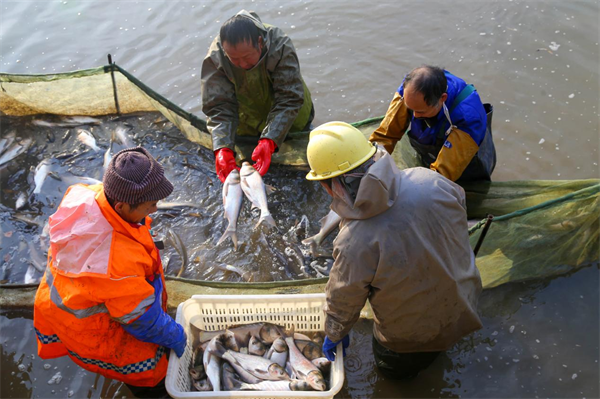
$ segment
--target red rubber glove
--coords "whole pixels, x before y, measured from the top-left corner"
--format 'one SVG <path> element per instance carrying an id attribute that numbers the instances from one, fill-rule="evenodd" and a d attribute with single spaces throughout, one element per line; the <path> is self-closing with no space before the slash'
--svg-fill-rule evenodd
<path id="1" fill-rule="evenodd" d="M 214 152 L 215 156 L 215 167 L 217 176 L 222 183 L 224 183 L 227 177 L 232 170 L 237 169 L 239 170 L 235 162 L 235 157 L 234 153 L 231 149 L 227 148 L 222 148 Z"/>
<path id="2" fill-rule="evenodd" d="M 262 177 L 267 173 L 271 163 L 271 157 L 277 147 L 273 140 L 266 138 L 264 138 L 259 140 L 258 144 L 252 154 L 252 160 L 256 162 L 253 166 L 259 172 Z"/>

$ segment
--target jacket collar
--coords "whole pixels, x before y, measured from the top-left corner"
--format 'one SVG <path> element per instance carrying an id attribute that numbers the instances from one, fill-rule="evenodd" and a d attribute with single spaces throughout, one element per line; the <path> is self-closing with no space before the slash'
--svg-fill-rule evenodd
<path id="1" fill-rule="evenodd" d="M 331 208 L 344 219 L 368 219 L 386 211 L 393 206 L 398 195 L 398 190 L 400 182 L 400 176 L 399 171 L 392 158 L 389 154 L 385 153 L 382 157 L 371 166 L 366 174 L 361 180 L 354 206 L 350 207 L 340 200 L 334 198 Z"/>

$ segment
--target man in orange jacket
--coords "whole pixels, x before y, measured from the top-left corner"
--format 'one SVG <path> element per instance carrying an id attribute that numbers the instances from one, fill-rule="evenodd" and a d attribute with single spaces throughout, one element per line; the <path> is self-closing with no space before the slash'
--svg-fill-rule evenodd
<path id="1" fill-rule="evenodd" d="M 174 186 L 165 178 L 162 166 L 143 147 L 124 149 L 115 155 L 106 171 L 102 184 L 88 186 L 79 184 L 69 187 L 58 209 L 49 219 L 50 246 L 46 271 L 36 295 L 34 309 L 34 325 L 38 343 L 38 355 L 45 359 L 68 356 L 82 368 L 126 383 L 137 397 L 148 395 L 155 397 L 165 394 L 164 379 L 166 375 L 168 348 L 173 349 L 179 357 L 185 350 L 187 338 L 183 328 L 166 313 L 167 294 L 164 288 L 164 274 L 158 249 L 151 235 L 149 214 L 156 211 L 157 201 L 171 194 Z"/>

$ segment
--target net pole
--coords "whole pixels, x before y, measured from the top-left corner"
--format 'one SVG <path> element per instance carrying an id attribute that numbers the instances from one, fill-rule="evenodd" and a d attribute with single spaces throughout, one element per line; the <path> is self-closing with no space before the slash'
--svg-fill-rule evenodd
<path id="1" fill-rule="evenodd" d="M 112 81 L 114 98 L 117 115 L 121 116 L 120 108 L 118 100 L 118 96 L 117 91 L 116 82 L 114 74 L 114 63 L 112 62 L 112 58 L 111 54 L 108 54 L 108 62 L 111 67 L 110 69 L 111 73 L 111 77 Z"/>

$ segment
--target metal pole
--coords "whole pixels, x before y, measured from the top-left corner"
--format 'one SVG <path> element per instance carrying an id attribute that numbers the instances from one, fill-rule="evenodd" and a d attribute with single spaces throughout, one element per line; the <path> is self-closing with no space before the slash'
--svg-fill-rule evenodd
<path id="1" fill-rule="evenodd" d="M 113 91 L 115 104 L 117 113 L 120 117 L 121 116 L 120 107 L 119 105 L 117 91 L 116 82 L 114 74 L 114 64 L 112 60 L 111 54 L 108 54 L 108 62 L 110 66 L 111 64 L 111 75 L 113 87 Z"/>
<path id="2" fill-rule="evenodd" d="M 475 256 L 476 256 L 480 248 L 489 228 L 493 220 L 494 216 L 490 214 L 489 213 L 486 217 L 487 219 L 484 225 L 483 229 L 476 245 L 474 251 Z"/>

